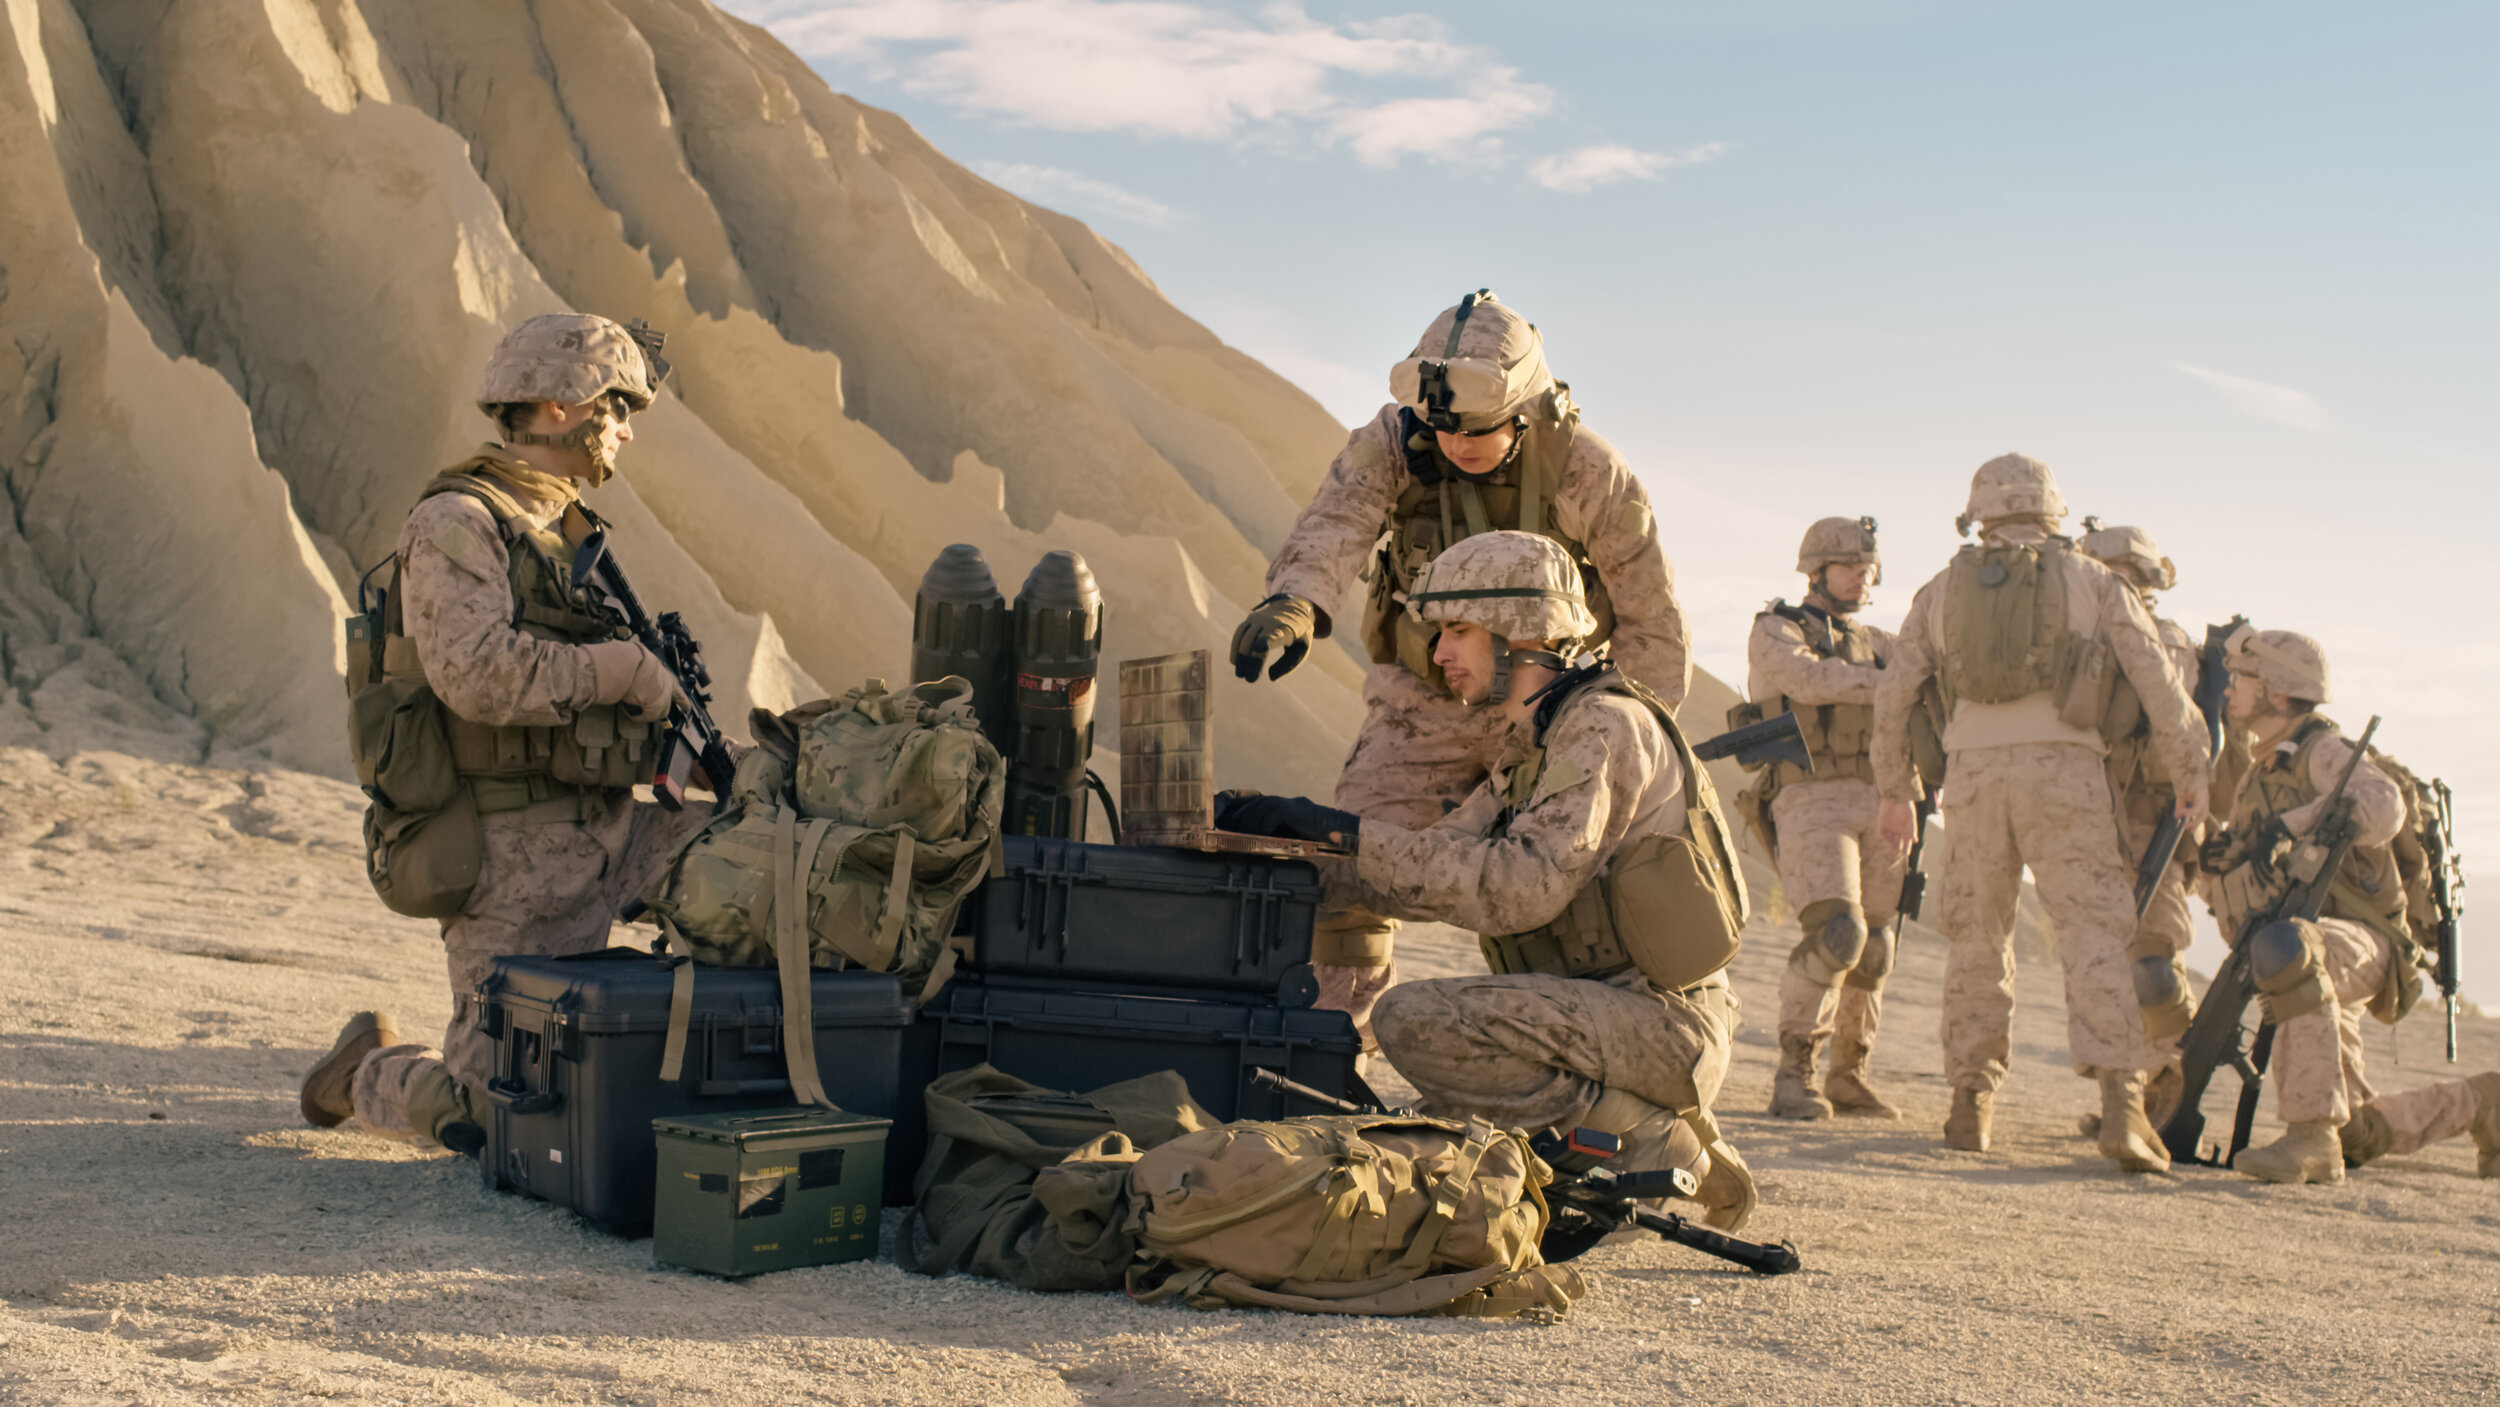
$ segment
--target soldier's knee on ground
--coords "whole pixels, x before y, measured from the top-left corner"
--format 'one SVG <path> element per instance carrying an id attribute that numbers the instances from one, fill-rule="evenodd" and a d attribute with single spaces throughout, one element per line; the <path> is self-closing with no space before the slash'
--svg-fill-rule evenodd
<path id="1" fill-rule="evenodd" d="M 1827 988 L 1837 986 L 1862 958 L 1870 935 L 1860 906 L 1843 899 L 1830 899 L 1809 904 L 1799 913 L 1803 937 L 1789 960 L 1814 983 Z"/>
<path id="2" fill-rule="evenodd" d="M 486 1137 L 476 1118 L 469 1090 L 452 1077 L 448 1070 L 438 1066 L 422 1075 L 409 1089 L 408 1110 L 412 1130 L 450 1150 L 473 1158 L 479 1155 Z"/>
<path id="3" fill-rule="evenodd" d="M 2278 1025 L 2326 1006 L 2333 998 L 2325 968 L 2321 938 L 2314 925 L 2299 919 L 2285 919 L 2262 926 L 2249 936 L 2251 977 L 2269 1023 Z"/>

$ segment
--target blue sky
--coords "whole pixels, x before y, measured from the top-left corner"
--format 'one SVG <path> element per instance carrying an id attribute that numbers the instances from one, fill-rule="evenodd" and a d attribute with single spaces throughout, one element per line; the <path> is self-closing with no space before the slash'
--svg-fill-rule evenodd
<path id="1" fill-rule="evenodd" d="M 1876 514 L 1893 574 L 1872 617 L 1889 624 L 1947 555 L 1971 468 L 2010 448 L 2047 459 L 2076 510 L 2147 527 L 2181 571 L 2161 609 L 2196 628 L 2236 612 L 2324 640 L 2349 727 L 2380 711 L 2389 750 L 2458 787 L 2468 857 L 2500 855 L 2500 765 L 2483 720 L 2500 688 L 2500 648 L 2480 638 L 2489 542 L 2500 535 L 2500 432 L 2492 417 L 2500 251 L 2500 5 L 1756 0 L 1753 4 L 1283 5 L 1057 0 L 730 0 L 725 8 L 768 24 L 840 89 L 904 115 L 953 157 L 1026 197 L 1082 217 L 1131 253 L 1179 306 L 1354 421 L 1385 400 L 1385 373 L 1439 308 L 1486 284 L 1541 324 L 1553 366 L 1650 487 L 1706 666 L 1735 676 L 1750 611 L 1799 585 L 1788 569 L 1803 524 L 1826 513 Z M 2500 936 L 2468 919 L 2469 992 L 2500 1006 Z"/>

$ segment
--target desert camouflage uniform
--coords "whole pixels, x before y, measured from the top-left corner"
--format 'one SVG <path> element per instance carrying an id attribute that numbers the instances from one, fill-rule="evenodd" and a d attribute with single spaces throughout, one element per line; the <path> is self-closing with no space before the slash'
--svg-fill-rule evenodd
<path id="1" fill-rule="evenodd" d="M 1426 980 L 1393 986 L 1380 1000 L 1374 1016 L 1383 1052 L 1435 1108 L 1529 1129 L 1580 1122 L 1605 1087 L 1623 1088 L 1665 1108 L 1707 1111 L 1725 1077 L 1738 1004 L 1723 972 L 1682 993 L 1657 992 L 1636 969 L 1606 981 L 1528 974 Z M 1683 832 L 1682 770 L 1667 736 L 1643 706 L 1628 697 L 1591 691 L 1564 707 L 1545 737 L 1547 776 L 1568 779 L 1568 786 L 1532 797 L 1498 839 L 1489 837 L 1505 804 L 1490 782 L 1479 786 L 1459 808 L 1423 830 L 1366 820 L 1356 861 L 1332 866 L 1332 901 L 1351 898 L 1376 912 L 1455 924 L 1485 934 L 1521 933 L 1554 920 L 1623 844 L 1643 836 Z M 1514 736 L 1501 762 L 1525 756 L 1527 742 Z"/>
<path id="2" fill-rule="evenodd" d="M 1842 901 L 1860 911 L 1870 935 L 1860 961 L 1834 988 L 1817 981 L 1794 956 L 1782 972 L 1777 1029 L 1781 1042 L 1804 1041 L 1809 1052 L 1833 1040 L 1832 1070 L 1862 1074 L 1881 1020 L 1883 985 L 1894 955 L 1888 929 L 1895 917 L 1907 858 L 1877 835 L 1877 795 L 1869 775 L 1784 780 L 1770 802 L 1783 895 L 1789 910 L 1800 915 L 1823 901 Z M 1758 614 L 1749 644 L 1748 697 L 1775 709 L 1783 696 L 1802 709 L 1831 704 L 1873 706 L 1883 661 L 1893 653 L 1892 633 L 1839 618 L 1832 627 L 1862 636 L 1876 663 L 1854 663 L 1818 652 L 1808 638 L 1807 627 L 1774 611 Z"/>
<path id="3" fill-rule="evenodd" d="M 1624 672 L 1675 706 L 1687 690 L 1690 666 L 1685 622 L 1645 491 L 1610 443 L 1579 426 L 1558 481 L 1548 487 L 1555 527 L 1582 545 L 1611 598 L 1615 617 L 1608 651 Z M 1362 690 L 1366 715 L 1335 790 L 1335 804 L 1364 818 L 1412 830 L 1430 827 L 1480 783 L 1500 756 L 1506 727 L 1490 710 L 1471 710 L 1395 662 L 1371 664 Z M 1410 478 L 1400 434 L 1400 406 L 1392 404 L 1354 432 L 1271 564 L 1264 589 L 1330 607 L 1341 600 L 1371 557 Z M 1369 1002 L 1392 982 L 1394 922 L 1357 909 L 1325 915 L 1316 957 L 1323 988 L 1321 1006 L 1353 1012 L 1362 1025 Z"/>
<path id="4" fill-rule="evenodd" d="M 492 1045 L 481 1029 L 474 989 L 497 956 L 573 954 L 603 947 L 617 910 L 640 892 L 665 857 L 708 817 L 700 806 L 673 814 L 622 791 L 567 794 L 482 817 L 484 860 L 478 884 L 461 914 L 441 922 L 454 1009 L 440 1048 L 408 1043 L 374 1050 L 357 1068 L 350 1088 L 357 1118 L 376 1130 L 411 1133 L 410 1095 L 432 1070 L 443 1068 L 472 1092 L 489 1078 Z M 516 628 L 507 549 L 487 508 L 465 493 L 439 493 L 424 499 L 411 514 L 400 538 L 404 626 L 418 650 L 428 682 L 447 708 L 464 719 L 492 725 L 559 725 L 594 702 L 593 670 L 585 647 L 537 638 Z M 500 487 L 522 505 L 528 527 L 543 529 L 559 522 L 579 496 L 570 481 L 535 471 L 491 444 L 479 453 Z"/>
<path id="5" fill-rule="evenodd" d="M 2168 951 L 2179 991 L 2189 991 L 2183 956 L 2194 940 L 2194 923 L 2190 900 L 2200 878 L 2196 863 L 2198 834 L 2183 834 L 2170 866 L 2164 870 L 2136 927 L 2128 949 L 2140 955 Z M 2165 773 L 2161 774 L 2144 739 L 2113 747 L 2112 781 L 2122 856 L 2130 867 L 2131 896 L 2134 866 L 2138 865 L 2162 819 L 2174 810 L 2176 794 Z M 2201 664 L 2193 638 L 2178 623 L 2159 617 L 2152 618 L 2162 645 L 2183 683 L 2193 690 Z M 2148 1043 L 2158 1069 L 2174 1070 L 2179 1066 L 2181 1032 L 2150 1037 Z M 2134 765 L 2122 765 L 2125 756 L 2141 759 Z"/>
<path id="6" fill-rule="evenodd" d="M 1948 1081 L 1957 1089 L 1992 1094 L 2006 1079 L 2014 995 L 2012 938 L 2023 870 L 2028 866 L 2052 923 L 2064 971 L 2071 1057 L 2079 1073 L 2153 1069 L 2125 951 L 2133 930 L 2132 867 L 2120 853 L 2100 734 L 2061 722 L 2055 700 L 2045 691 L 2004 703 L 1956 702 L 1943 737 L 1949 760 L 1941 815 L 1950 838 L 1937 878 L 1938 923 L 1950 942 L 1943 998 L 1943 1032 Z M 2173 776 L 2203 787 L 2210 771 L 2197 713 L 2146 612 L 2127 585 L 2096 561 L 2060 553 L 2071 629 L 2108 645 L 2151 720 L 2151 744 Z M 1887 801 L 1912 802 L 1918 786 L 1909 751 L 1909 717 L 1920 685 L 1937 672 L 1944 647 L 1941 598 L 1950 568 L 1916 594 L 1878 688 L 1874 757 L 1878 790 Z M 2038 528 L 2019 526 L 1987 532 L 1990 542 L 2045 541 Z"/>

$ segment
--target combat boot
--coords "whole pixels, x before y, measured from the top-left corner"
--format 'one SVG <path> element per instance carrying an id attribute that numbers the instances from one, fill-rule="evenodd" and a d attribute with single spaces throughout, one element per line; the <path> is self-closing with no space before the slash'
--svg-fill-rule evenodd
<path id="1" fill-rule="evenodd" d="M 1963 1151 L 1984 1152 L 1989 1150 L 1992 1119 L 1993 1090 L 1955 1088 L 1951 1108 L 1944 1127 L 1943 1138 L 1947 1147 Z"/>
<path id="2" fill-rule="evenodd" d="M 1818 1120 L 1830 1117 L 1834 1112 L 1832 1104 L 1814 1088 L 1817 1043 L 1812 1037 L 1783 1035 L 1780 1040 L 1781 1056 L 1775 1075 L 1773 1095 L 1768 1112 L 1776 1117 L 1799 1120 Z"/>
<path id="3" fill-rule="evenodd" d="M 1824 1093 L 1833 1111 L 1844 1116 L 1898 1120 L 1901 1112 L 1880 1096 L 1865 1080 L 1870 1051 L 1865 1043 L 1835 1039 L 1831 1069 L 1825 1080 Z"/>
<path id="4" fill-rule="evenodd" d="M 1721 1231 L 1732 1232 L 1742 1229 L 1759 1203 L 1759 1193 L 1749 1168 L 1732 1147 L 1722 1139 L 1711 1143 L 1697 1171 L 1699 1185 L 1694 1198 L 1704 1208 L 1703 1223 Z"/>
<path id="5" fill-rule="evenodd" d="M 1693 1173 L 1698 1184 L 1693 1200 L 1703 1208 L 1703 1222 L 1723 1231 L 1740 1229 L 1760 1201 L 1750 1170 L 1723 1139 L 1705 1145 L 1691 1122 L 1673 1109 L 1656 1104 L 1622 1089 L 1606 1088 L 1582 1120 L 1585 1127 L 1618 1135 L 1622 1147 L 1607 1166 L 1623 1173 L 1681 1167 Z"/>
<path id="6" fill-rule="evenodd" d="M 2290 1124 L 2285 1135 L 2269 1144 L 2244 1150 L 2232 1162 L 2233 1169 L 2258 1180 L 2273 1183 L 2341 1183 L 2345 1176 L 2344 1156 L 2334 1123 L 2320 1118 Z"/>
<path id="7" fill-rule="evenodd" d="M 334 1128 L 353 1115 L 352 1086 L 354 1075 L 366 1056 L 376 1050 L 401 1044 L 393 1016 L 383 1012 L 359 1012 L 345 1024 L 329 1052 L 305 1076 L 299 1092 L 299 1107 L 307 1122 L 317 1128 Z"/>
<path id="8" fill-rule="evenodd" d="M 2144 1105 L 2145 1081 L 2137 1071 L 2101 1069 L 2097 1074 L 2104 1100 L 2097 1143 L 2101 1152 L 2129 1172 L 2167 1172 L 2172 1164 L 2148 1117 Z M 2340 1174 L 2340 1150 L 2337 1165 Z"/>
<path id="9" fill-rule="evenodd" d="M 2500 1072 L 2488 1072 L 2468 1078 L 2467 1083 L 2475 1094 L 2476 1112 L 2468 1130 L 2478 1150 L 2478 1176 L 2487 1179 L 2500 1178 Z"/>
<path id="10" fill-rule="evenodd" d="M 2143 1092 L 2143 1102 L 2147 1121 L 2156 1132 L 2163 1128 L 2176 1111 L 2184 1090 L 2183 1076 L 2178 1066 L 2166 1065 L 2147 1080 Z M 2103 1121 L 2099 1112 L 2090 1110 L 2079 1117 L 2078 1125 L 2081 1135 L 2087 1139 L 2098 1140 Z"/>

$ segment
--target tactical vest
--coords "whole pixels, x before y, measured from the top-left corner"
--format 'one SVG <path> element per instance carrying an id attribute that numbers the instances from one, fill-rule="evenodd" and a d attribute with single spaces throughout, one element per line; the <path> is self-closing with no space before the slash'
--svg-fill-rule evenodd
<path id="1" fill-rule="evenodd" d="M 1712 783 L 1661 699 L 1603 661 L 1549 697 L 1537 710 L 1533 745 L 1522 759 L 1494 776 L 1506 802 L 1488 836 L 1500 840 L 1547 780 L 1559 791 L 1582 779 L 1548 774 L 1543 742 L 1555 720 L 1584 697 L 1616 693 L 1638 701 L 1660 725 L 1682 768 L 1686 829 L 1681 835 L 1650 835 L 1626 841 L 1555 919 L 1526 933 L 1481 936 L 1480 946 L 1496 974 L 1535 973 L 1602 980 L 1636 966 L 1661 991 L 1685 991 L 1725 968 L 1735 955 L 1748 904 L 1741 871 Z"/>
<path id="2" fill-rule="evenodd" d="M 634 719 L 622 705 L 595 705 L 578 711 L 570 723 L 559 725 L 490 725 L 443 711 L 452 767 L 473 792 L 480 814 L 512 810 L 559 796 L 623 790 L 646 778 L 646 756 L 654 746 L 654 724 Z M 514 495 L 494 480 L 494 458 L 482 455 L 437 476 L 422 491 L 420 500 L 455 492 L 477 501 L 491 516 L 508 554 L 514 628 L 537 639 L 577 645 L 631 637 L 628 630 L 574 595 L 569 581 L 572 546 L 556 528 L 533 529 Z M 370 641 L 371 657 L 361 663 L 370 678 L 423 678 L 422 663 L 403 626 L 405 557 L 394 559 L 395 574 L 383 599 L 381 628 Z M 593 528 L 604 526 L 584 505 L 574 504 Z"/>
<path id="3" fill-rule="evenodd" d="M 1844 779 L 1872 780 L 1871 745 L 1874 711 L 1871 705 L 1848 703 L 1804 704 L 1782 694 L 1777 710 L 1793 713 L 1813 765 L 1811 773 L 1790 763 L 1773 764 L 1772 788 L 1804 782 Z M 1793 606 L 1775 599 L 1763 615 L 1773 615 L 1796 624 L 1819 659 L 1839 659 L 1850 664 L 1882 666 L 1870 631 L 1850 620 L 1811 607 Z"/>
<path id="4" fill-rule="evenodd" d="M 2273 818 L 2324 796 L 2312 781 L 2311 753 L 2322 739 L 2341 736 L 2335 724 L 2320 715 L 2310 714 L 2294 727 L 2289 748 L 2271 749 L 2257 761 L 2244 782 L 2231 830 L 2247 836 Z M 2320 915 L 2360 923 L 2390 939 L 2401 955 L 2413 943 L 2406 920 L 2406 892 L 2390 846 L 2355 844 L 2329 887 Z"/>
<path id="5" fill-rule="evenodd" d="M 1459 540 L 1494 530 L 1522 530 L 1546 536 L 1562 544 L 1581 566 L 1587 603 L 1599 626 L 1586 645 L 1592 648 L 1610 637 L 1614 619 L 1610 599 L 1582 543 L 1565 534 L 1556 523 L 1551 496 L 1561 479 L 1575 441 L 1578 413 L 1560 382 L 1549 399 L 1530 414 L 1517 455 L 1482 483 L 1454 473 L 1438 453 L 1433 431 L 1410 411 L 1401 410 L 1397 429 L 1407 477 L 1388 518 L 1376 557 L 1366 573 L 1370 585 L 1362 636 L 1373 663 L 1401 663 L 1436 687 L 1446 687 L 1430 657 L 1433 626 L 1415 619 L 1400 601 L 1425 566 Z"/>
<path id="6" fill-rule="evenodd" d="M 2052 691 L 2063 701 L 2075 679 L 2084 640 L 2070 626 L 2064 563 L 2073 546 L 2067 539 L 2053 537 L 2036 544 L 1965 544 L 1947 568 L 1941 600 L 1942 649 L 1936 671 L 1949 709 L 1961 702 L 2003 703 Z"/>

